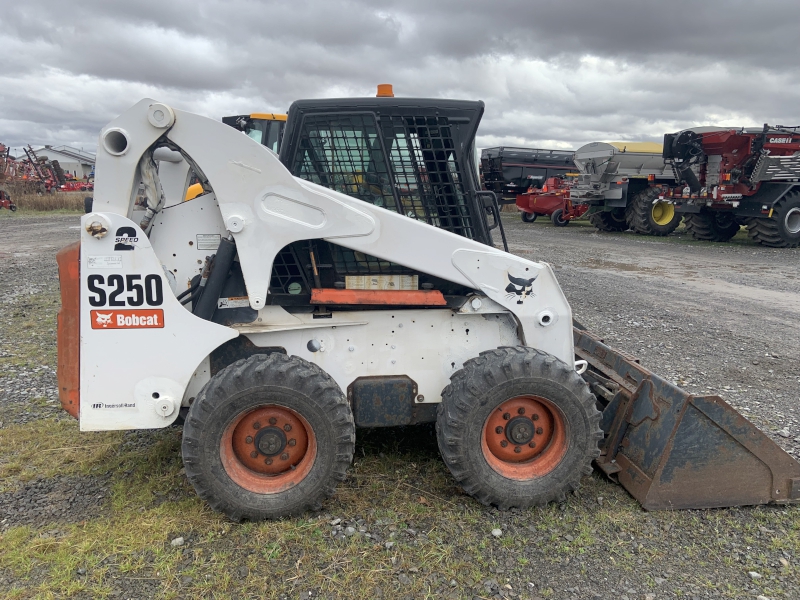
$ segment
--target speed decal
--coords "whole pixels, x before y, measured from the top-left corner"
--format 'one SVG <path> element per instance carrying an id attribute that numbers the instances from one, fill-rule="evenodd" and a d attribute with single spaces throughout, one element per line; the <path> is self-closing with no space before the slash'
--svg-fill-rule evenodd
<path id="1" fill-rule="evenodd" d="M 91 317 L 91 325 L 93 329 L 124 329 L 147 328 L 164 328 L 164 317 L 162 309 L 131 309 L 129 310 L 94 310 L 90 311 Z"/>
<path id="2" fill-rule="evenodd" d="M 111 274 L 106 277 L 99 274 L 90 274 L 87 279 L 87 285 L 89 293 L 89 304 L 93 307 L 124 307 L 159 306 L 163 305 L 163 294 L 162 279 L 160 275 L 151 274 L 144 277 L 138 274 Z"/>

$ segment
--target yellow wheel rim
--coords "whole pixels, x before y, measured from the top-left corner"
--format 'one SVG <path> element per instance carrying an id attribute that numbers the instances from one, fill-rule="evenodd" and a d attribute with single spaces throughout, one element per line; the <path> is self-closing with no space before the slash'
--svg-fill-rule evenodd
<path id="1" fill-rule="evenodd" d="M 675 209 L 674 205 L 667 202 L 656 202 L 652 208 L 652 218 L 655 223 L 661 226 L 668 225 L 673 219 L 675 215 Z"/>

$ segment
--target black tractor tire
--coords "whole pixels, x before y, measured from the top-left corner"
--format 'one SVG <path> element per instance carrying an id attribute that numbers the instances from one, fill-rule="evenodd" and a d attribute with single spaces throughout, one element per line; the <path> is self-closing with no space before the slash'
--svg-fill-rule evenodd
<path id="1" fill-rule="evenodd" d="M 599 455 L 598 444 L 603 435 L 599 427 L 600 415 L 587 385 L 573 368 L 550 354 L 528 347 L 504 347 L 484 352 L 478 357 L 465 362 L 463 368 L 455 373 L 444 391 L 436 422 L 437 440 L 444 461 L 456 480 L 466 492 L 485 505 L 495 505 L 502 509 L 526 507 L 564 500 L 565 494 L 578 488 L 582 475 L 592 473 L 591 461 Z"/>
<path id="2" fill-rule="evenodd" d="M 687 213 L 684 217 L 684 221 L 686 229 L 694 239 L 702 241 L 721 242 L 727 242 L 739 232 L 740 226 L 734 215 L 728 212 L 701 210 L 701 213 Z"/>
<path id="3" fill-rule="evenodd" d="M 87 214 L 91 212 L 92 212 L 93 204 L 93 197 L 85 197 L 84 200 L 84 210 Z"/>
<path id="4" fill-rule="evenodd" d="M 796 188 L 787 194 L 773 206 L 772 218 L 759 217 L 749 218 L 747 222 L 748 235 L 752 239 L 762 245 L 775 248 L 793 248 L 800 245 L 800 191 Z"/>
<path id="5" fill-rule="evenodd" d="M 627 212 L 630 226 L 636 233 L 644 235 L 665 236 L 673 232 L 681 222 L 681 214 L 676 212 L 673 204 L 656 200 L 661 193 L 659 188 L 646 188 L 633 196 L 627 207 Z"/>
<path id="6" fill-rule="evenodd" d="M 564 212 L 562 209 L 558 209 L 552 213 L 551 218 L 552 223 L 557 227 L 564 227 L 569 224 L 569 220 L 562 217 Z"/>
<path id="7" fill-rule="evenodd" d="M 611 211 L 602 211 L 594 213 L 589 216 L 589 220 L 598 230 L 606 232 L 619 232 L 626 231 L 629 227 L 628 223 L 625 216 L 625 209 L 621 208 L 616 208 Z"/>
<path id="8" fill-rule="evenodd" d="M 343 480 L 354 453 L 355 431 L 353 416 L 346 398 L 334 380 L 319 367 L 298 357 L 276 353 L 267 355 L 256 355 L 237 361 L 215 375 L 200 392 L 191 407 L 183 431 L 182 453 L 187 477 L 201 498 L 234 521 L 273 519 L 319 509 L 322 500 L 332 495 L 338 482 Z"/>
<path id="9" fill-rule="evenodd" d="M 531 223 L 535 221 L 539 214 L 535 213 L 530 213 L 523 211 L 520 212 L 521 220 L 526 223 Z"/>
<path id="10" fill-rule="evenodd" d="M 15 204 L 11 204 L 10 203 L 9 208 L 11 212 L 15 212 L 17 211 L 17 207 Z"/>

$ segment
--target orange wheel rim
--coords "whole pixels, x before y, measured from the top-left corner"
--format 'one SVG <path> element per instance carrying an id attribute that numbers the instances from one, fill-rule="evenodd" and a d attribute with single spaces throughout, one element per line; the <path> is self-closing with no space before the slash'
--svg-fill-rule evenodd
<path id="1" fill-rule="evenodd" d="M 526 480 L 543 476 L 553 471 L 563 458 L 568 448 L 568 440 L 564 418 L 561 412 L 553 403 L 539 396 L 526 395 L 512 398 L 502 403 L 488 416 L 484 425 L 481 443 L 483 454 L 488 463 L 496 472 L 509 479 Z"/>
<path id="2" fill-rule="evenodd" d="M 276 405 L 260 407 L 244 412 L 233 420 L 223 433 L 220 449 L 221 461 L 226 472 L 235 483 L 252 492 L 264 494 L 278 493 L 296 485 L 305 478 L 315 461 L 317 448 L 316 439 L 312 429 L 306 420 L 294 410 Z"/>

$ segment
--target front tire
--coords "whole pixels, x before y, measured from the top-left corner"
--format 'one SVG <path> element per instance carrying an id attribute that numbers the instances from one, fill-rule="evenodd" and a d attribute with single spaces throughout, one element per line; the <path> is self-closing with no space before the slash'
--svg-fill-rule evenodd
<path id="1" fill-rule="evenodd" d="M 343 480 L 354 453 L 355 430 L 352 413 L 344 395 L 333 379 L 318 367 L 298 357 L 275 354 L 255 355 L 232 364 L 211 379 L 191 406 L 184 428 L 182 450 L 186 474 L 200 497 L 235 521 L 279 518 L 318 508 L 322 500 L 332 495 L 338 482 Z"/>
<path id="2" fill-rule="evenodd" d="M 535 221 L 538 216 L 536 213 L 530 213 L 523 211 L 522 210 L 520 214 L 521 216 L 521 220 L 526 223 L 531 223 Z"/>
<path id="3" fill-rule="evenodd" d="M 721 242 L 727 242 L 739 232 L 740 226 L 735 216 L 731 212 L 711 211 L 702 210 L 698 213 L 687 213 L 684 217 L 685 227 L 694 239 L 702 241 Z"/>
<path id="4" fill-rule="evenodd" d="M 629 227 L 627 222 L 624 208 L 615 208 L 610 211 L 602 211 L 594 213 L 589 216 L 589 220 L 598 230 L 606 232 L 621 232 L 626 231 Z"/>
<path id="5" fill-rule="evenodd" d="M 749 218 L 747 222 L 748 234 L 750 238 L 764 246 L 778 248 L 793 248 L 800 245 L 800 192 L 796 189 L 787 194 L 775 204 L 771 218 Z"/>
<path id="6" fill-rule="evenodd" d="M 445 463 L 464 490 L 482 503 L 503 508 L 543 505 L 554 500 L 562 501 L 567 492 L 577 489 L 582 475 L 591 473 L 591 461 L 599 455 L 598 444 L 603 435 L 599 427 L 600 415 L 587 385 L 573 368 L 551 355 L 529 347 L 507 347 L 485 352 L 468 362 L 451 377 L 451 384 L 444 390 L 436 425 L 438 444 Z"/>
<path id="7" fill-rule="evenodd" d="M 674 205 L 668 202 L 660 201 L 658 199 L 661 192 L 659 188 L 652 187 L 645 189 L 634 195 L 629 206 L 629 223 L 635 232 L 643 235 L 666 236 L 673 232 L 681 222 L 681 215 L 675 211 Z"/>

